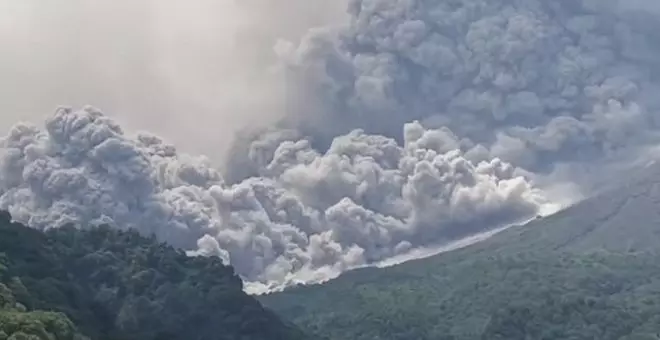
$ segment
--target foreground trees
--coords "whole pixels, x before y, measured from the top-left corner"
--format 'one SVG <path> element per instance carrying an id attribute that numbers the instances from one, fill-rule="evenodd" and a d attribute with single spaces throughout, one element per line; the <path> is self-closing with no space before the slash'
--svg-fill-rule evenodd
<path id="1" fill-rule="evenodd" d="M 44 233 L 11 223 L 7 214 L 1 214 L 0 219 L 0 327 L 0 340 L 74 340 L 83 339 L 82 334 L 93 339 L 110 340 L 220 339 L 269 340 L 303 339 L 302 334 L 295 328 L 286 324 L 242 291 L 242 283 L 231 267 L 223 265 L 219 258 L 188 257 L 182 252 L 149 238 L 142 237 L 135 232 L 121 232 L 105 226 L 83 232 L 70 227 L 57 229 Z"/>

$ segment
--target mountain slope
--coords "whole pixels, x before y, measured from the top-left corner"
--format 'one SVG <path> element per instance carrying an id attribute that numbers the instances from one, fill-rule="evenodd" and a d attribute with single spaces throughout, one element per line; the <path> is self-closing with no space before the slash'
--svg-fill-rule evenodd
<path id="1" fill-rule="evenodd" d="M 332 339 L 617 339 L 623 340 L 660 338 L 660 223 L 660 173 L 656 167 L 646 169 L 640 177 L 549 217 L 536 220 L 524 226 L 513 227 L 485 241 L 466 248 L 389 268 L 356 270 L 322 286 L 300 287 L 260 298 L 263 303 L 306 329 L 330 335 Z"/>
<path id="2" fill-rule="evenodd" d="M 5 308 L 0 309 L 0 339 L 5 339 L 3 332 L 8 335 L 15 333 L 20 324 L 38 324 L 53 336 L 42 335 L 36 339 L 73 339 L 76 329 L 93 339 L 123 340 L 136 339 L 245 339 L 272 339 L 291 340 L 304 338 L 298 330 L 281 322 L 274 314 L 266 310 L 254 299 L 243 292 L 242 283 L 231 267 L 224 266 L 219 258 L 189 257 L 182 252 L 133 232 L 122 232 L 105 227 L 84 231 L 68 228 L 54 229 L 46 233 L 10 223 L 8 214 L 1 214 L 0 219 L 0 252 L 2 263 L 0 292 L 4 292 Z"/>
<path id="3" fill-rule="evenodd" d="M 602 193 L 548 217 L 534 221 L 526 225 L 513 228 L 484 243 L 477 245 L 473 251 L 480 249 L 503 252 L 510 252 L 552 250 L 575 253 L 588 253 L 599 250 L 618 252 L 632 252 L 649 251 L 654 252 L 660 250 L 660 166 L 655 165 L 638 171 L 633 178 Z"/>

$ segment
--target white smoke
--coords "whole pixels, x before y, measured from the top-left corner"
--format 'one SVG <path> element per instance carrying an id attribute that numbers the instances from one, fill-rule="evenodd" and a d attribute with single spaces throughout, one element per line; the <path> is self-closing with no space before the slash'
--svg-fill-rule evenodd
<path id="1" fill-rule="evenodd" d="M 80 111 L 61 109 L 41 128 L 18 124 L 1 143 L 0 209 L 7 209 L 18 220 L 41 230 L 71 222 L 82 225 L 106 223 L 154 234 L 193 255 L 218 256 L 232 264 L 254 292 L 275 289 L 299 282 L 319 282 L 351 268 L 377 264 L 423 252 L 453 240 L 541 215 L 556 196 L 570 192 L 572 197 L 558 197 L 562 203 L 588 191 L 599 180 L 611 181 L 611 169 L 625 174 L 625 164 L 637 164 L 639 153 L 657 144 L 660 36 L 659 8 L 649 1 L 543 0 L 352 0 L 348 6 L 348 21 L 306 30 L 311 23 L 296 21 L 283 31 L 250 30 L 245 42 L 266 41 L 241 50 L 249 65 L 262 65 L 248 73 L 250 81 L 241 83 L 238 70 L 230 77 L 254 92 L 241 90 L 229 96 L 246 97 L 257 106 L 246 112 L 274 109 L 262 117 L 280 117 L 272 128 L 265 128 L 259 114 L 244 115 L 255 127 L 236 137 L 222 172 L 212 167 L 210 159 L 185 155 L 153 135 L 128 135 L 110 118 L 91 108 Z M 269 23 L 278 7 L 267 1 L 245 2 L 246 8 L 261 9 L 255 17 Z M 262 84 L 261 72 L 269 69 L 260 52 L 272 49 L 280 59 L 275 74 Z M 215 128 L 216 120 L 190 119 L 202 131 Z M 177 83 L 175 93 L 183 99 L 194 79 Z M 182 127 L 181 138 L 196 133 Z M 218 135 L 235 130 L 219 127 Z M 232 69 L 222 59 L 222 70 Z"/>
<path id="2" fill-rule="evenodd" d="M 121 228 L 135 228 L 190 251 L 191 255 L 217 255 L 233 265 L 241 276 L 254 287 L 274 288 L 297 282 L 317 281 L 351 268 L 380 261 L 424 245 L 431 245 L 479 231 L 486 227 L 512 223 L 533 217 L 545 202 L 543 195 L 511 165 L 499 160 L 472 161 L 455 148 L 456 140 L 447 130 L 426 130 L 417 122 L 404 125 L 405 140 L 402 146 L 388 137 L 364 134 L 360 129 L 336 138 L 326 153 L 313 150 L 307 140 L 285 141 L 275 148 L 262 148 L 270 160 L 263 168 L 263 176 L 250 178 L 233 185 L 227 185 L 206 159 L 177 154 L 176 149 L 153 136 L 139 135 L 131 139 L 113 121 L 91 107 L 76 112 L 63 107 L 47 121 L 44 130 L 23 124 L 14 127 L 2 142 L 2 157 L 0 161 L 0 209 L 8 210 L 16 220 L 40 229 L 57 227 L 67 223 L 86 225 L 109 223 Z"/>

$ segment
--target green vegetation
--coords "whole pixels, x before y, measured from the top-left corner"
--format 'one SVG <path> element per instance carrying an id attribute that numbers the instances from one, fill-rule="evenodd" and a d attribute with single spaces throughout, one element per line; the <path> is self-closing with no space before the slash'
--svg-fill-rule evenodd
<path id="1" fill-rule="evenodd" d="M 12 291 L 4 283 L 0 283 L 0 340 L 81 340 L 85 339 L 76 330 L 72 322 L 63 313 L 37 311 L 31 312 L 26 312 L 24 307 L 17 302 Z M 0 263 L 0 270 L 6 268 Z"/>
<path id="2" fill-rule="evenodd" d="M 300 287 L 260 298 L 265 305 L 306 330 L 326 335 L 335 340 L 481 339 L 486 340 L 588 340 L 660 340 L 660 185 L 640 181 L 577 205 L 550 217 L 537 220 L 525 226 L 514 227 L 484 242 L 459 250 L 385 269 L 370 268 L 353 271 L 323 285 Z"/>
<path id="3" fill-rule="evenodd" d="M 356 271 L 326 285 L 304 287 L 262 298 L 264 302 L 305 329 L 329 335 L 333 339 L 500 339 L 504 340 L 529 339 L 654 339 L 660 328 L 660 257 L 648 255 L 619 255 L 602 253 L 582 256 L 551 254 L 496 256 L 479 256 L 454 263 L 434 259 L 386 269 Z"/>
<path id="4" fill-rule="evenodd" d="M 303 339 L 302 333 L 262 307 L 257 301 L 242 291 L 242 283 L 231 267 L 224 266 L 218 258 L 188 257 L 182 252 L 133 232 L 121 232 L 105 227 L 82 231 L 67 227 L 44 233 L 11 223 L 8 214 L 1 214 L 0 220 L 0 340 L 59 340 L 82 339 L 81 333 L 95 340 L 145 340 L 194 339 L 286 340 Z"/>

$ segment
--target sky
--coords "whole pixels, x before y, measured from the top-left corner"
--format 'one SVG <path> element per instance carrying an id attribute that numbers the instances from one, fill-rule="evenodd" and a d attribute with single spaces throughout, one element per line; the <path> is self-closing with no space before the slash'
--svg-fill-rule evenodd
<path id="1" fill-rule="evenodd" d="M 229 144 L 233 132 L 256 121 L 266 125 L 281 114 L 276 91 L 281 90 L 267 74 L 275 59 L 273 49 L 278 39 L 298 39 L 311 27 L 342 20 L 344 11 L 340 1 L 308 0 L 293 0 L 277 6 L 271 1 L 200 0 L 189 2 L 165 0 L 111 1 L 87 0 L 55 1 L 50 0 L 0 0 L 0 95 L 4 110 L 0 118 L 0 129 L 4 133 L 15 123 L 22 120 L 38 122 L 49 116 L 61 105 L 79 107 L 89 104 L 99 108 L 132 130 L 148 130 L 159 133 L 189 152 L 207 154 L 214 159 L 222 159 L 225 145 Z"/>

